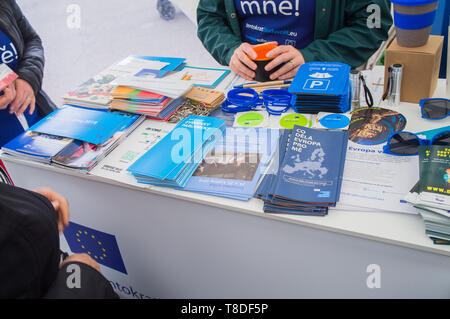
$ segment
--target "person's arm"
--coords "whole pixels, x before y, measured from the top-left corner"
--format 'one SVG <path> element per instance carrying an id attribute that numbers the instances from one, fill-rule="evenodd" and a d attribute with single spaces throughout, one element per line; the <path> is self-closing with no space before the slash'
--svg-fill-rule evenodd
<path id="1" fill-rule="evenodd" d="M 235 33 L 229 23 L 226 15 L 231 13 L 226 11 L 224 0 L 200 0 L 197 10 L 197 17 L 198 27 L 197 34 L 204 46 L 220 64 L 228 66 L 234 52 L 242 43 L 240 35 Z"/>
<path id="2" fill-rule="evenodd" d="M 306 62 L 317 61 L 333 61 L 346 63 L 354 67 L 358 67 L 365 63 L 376 51 L 380 46 L 383 41 L 387 40 L 389 30 L 392 24 L 392 17 L 390 11 L 390 1 L 386 0 L 363 1 L 347 1 L 346 13 L 346 26 L 338 31 L 332 33 L 325 39 L 316 39 L 311 44 L 301 51 Z M 370 28 L 367 21 L 372 13 L 367 11 L 369 4 L 378 5 L 380 9 L 381 21 L 381 28 Z"/>
<path id="3" fill-rule="evenodd" d="M 17 4 L 15 0 L 10 0 L 13 13 L 24 42 L 24 46 L 23 55 L 19 57 L 19 66 L 17 72 L 19 78 L 25 80 L 32 88 L 35 95 L 41 88 L 42 83 L 45 59 L 44 58 L 44 51 L 40 37 L 38 35 L 28 21 Z"/>

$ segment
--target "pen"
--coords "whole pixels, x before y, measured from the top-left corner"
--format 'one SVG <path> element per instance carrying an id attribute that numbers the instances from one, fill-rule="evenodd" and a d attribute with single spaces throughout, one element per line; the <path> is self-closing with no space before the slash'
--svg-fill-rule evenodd
<path id="1" fill-rule="evenodd" d="M 293 81 L 289 80 L 279 80 L 281 81 L 277 81 L 261 82 L 263 83 L 257 82 L 252 82 L 232 87 L 234 88 L 253 88 L 269 86 L 276 86 L 280 85 L 289 84 Z"/>

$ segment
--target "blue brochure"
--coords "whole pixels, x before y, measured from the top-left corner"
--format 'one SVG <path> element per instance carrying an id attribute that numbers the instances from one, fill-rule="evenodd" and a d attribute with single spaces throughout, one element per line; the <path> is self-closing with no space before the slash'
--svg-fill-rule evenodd
<path id="1" fill-rule="evenodd" d="M 184 58 L 167 57 L 149 56 L 134 56 L 134 57 L 146 60 L 153 61 L 157 61 L 162 62 L 169 63 L 168 65 L 159 70 L 156 70 L 144 69 L 139 72 L 143 72 L 139 75 L 151 74 L 155 74 L 155 76 L 159 78 L 162 77 L 170 71 L 174 71 L 178 68 L 183 65 L 183 64 L 186 59 Z"/>
<path id="2" fill-rule="evenodd" d="M 293 130 L 288 149 L 278 173 L 277 183 L 274 188 L 273 194 L 274 198 L 287 199 L 294 201 L 310 203 L 335 203 L 338 198 L 338 194 L 343 171 L 343 162 L 345 159 L 346 148 L 348 137 L 348 131 L 328 131 L 295 126 Z"/>
<path id="3" fill-rule="evenodd" d="M 193 163 L 201 161 L 202 151 L 199 152 L 206 142 L 216 134 L 220 133 L 224 125 L 224 120 L 200 116 L 189 116 L 178 123 L 176 127 L 158 143 L 153 147 L 132 165 L 127 169 L 134 175 L 147 176 L 153 178 L 163 180 L 170 176 L 177 176 L 179 172 L 183 171 L 187 165 Z"/>
<path id="4" fill-rule="evenodd" d="M 289 92 L 294 94 L 333 95 L 343 95 L 348 93 L 349 72 L 351 68 L 348 64 L 333 62 L 310 62 L 302 65 L 299 69 L 289 88 Z"/>
<path id="5" fill-rule="evenodd" d="M 223 138 L 217 142 L 213 149 L 204 159 L 186 185 L 183 189 L 189 191 L 241 200 L 249 200 L 253 194 L 260 177 L 264 172 L 276 151 L 279 138 L 279 130 L 266 129 L 262 128 L 254 129 L 231 127 L 226 129 Z"/>
<path id="6" fill-rule="evenodd" d="M 39 161 L 51 162 L 51 158 L 73 141 L 72 139 L 55 136 L 29 131 L 26 131 L 21 134 L 3 146 L 2 150 L 8 154 L 13 155 L 25 155 L 31 158 L 32 157 Z"/>
<path id="7" fill-rule="evenodd" d="M 53 112 L 28 129 L 32 131 L 56 136 L 67 137 L 95 144 L 101 144 L 105 142 L 122 126 L 123 121 L 127 119 L 120 115 L 96 110 L 67 106 Z"/>

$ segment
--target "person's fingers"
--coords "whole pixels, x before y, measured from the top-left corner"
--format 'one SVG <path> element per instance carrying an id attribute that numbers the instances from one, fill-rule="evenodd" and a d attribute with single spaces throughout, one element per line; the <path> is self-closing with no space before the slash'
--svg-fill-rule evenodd
<path id="1" fill-rule="evenodd" d="M 272 80 L 275 79 L 286 79 L 286 76 L 289 75 L 293 74 L 292 78 L 296 73 L 300 65 L 295 62 L 295 59 L 292 60 L 290 60 L 286 63 L 279 69 L 271 74 L 270 77 Z"/>
<path id="2" fill-rule="evenodd" d="M 252 61 L 244 51 L 238 51 L 237 54 L 238 59 L 246 66 L 251 69 L 254 70 L 256 70 L 257 66 L 255 62 Z"/>
<path id="3" fill-rule="evenodd" d="M 19 109 L 25 102 L 26 97 L 23 93 L 23 91 L 16 91 L 16 95 L 14 99 L 10 105 L 10 111 L 9 109 L 10 114 L 15 113 L 19 110 Z"/>
<path id="4" fill-rule="evenodd" d="M 15 113 L 19 116 L 19 115 L 23 114 L 30 104 L 31 99 L 25 99 L 25 100 L 17 109 Z"/>
<path id="5" fill-rule="evenodd" d="M 294 78 L 298 70 L 298 66 L 297 68 L 295 68 L 287 73 L 284 74 L 278 77 L 278 79 L 282 80 L 286 80 L 289 79 Z"/>
<path id="6" fill-rule="evenodd" d="M 4 93 L 1 97 L 0 95 L 0 110 L 6 109 L 11 102 L 12 101 L 13 101 L 15 95 L 14 93 L 14 89 L 8 86 L 8 87 L 4 89 Z"/>
<path id="7" fill-rule="evenodd" d="M 255 72 L 249 69 L 236 58 L 237 59 L 232 59 L 230 63 L 230 67 L 232 70 L 232 71 L 236 73 L 242 77 L 247 80 L 253 80 L 255 76 Z"/>
<path id="8" fill-rule="evenodd" d="M 101 273 L 100 266 L 96 261 L 87 254 L 85 253 L 77 253 L 79 254 L 74 254 L 69 256 L 60 264 L 60 268 L 64 266 L 64 265 L 68 263 L 75 262 L 83 263 L 95 269 L 99 272 Z"/>
<path id="9" fill-rule="evenodd" d="M 32 96 L 29 110 L 29 115 L 32 115 L 35 109 L 35 105 L 36 101 L 34 94 L 33 97 Z"/>
<path id="10" fill-rule="evenodd" d="M 243 43 L 239 48 L 245 53 L 252 59 L 256 59 L 257 57 L 257 53 L 254 51 L 253 46 L 252 46 L 248 43 Z"/>
<path id="11" fill-rule="evenodd" d="M 284 53 L 289 52 L 289 51 L 291 48 L 291 46 L 281 45 L 282 46 L 278 46 L 271 50 L 266 54 L 267 58 L 271 58 Z"/>
<path id="12" fill-rule="evenodd" d="M 283 63 L 293 60 L 296 56 L 295 52 L 286 52 L 274 58 L 271 62 L 266 65 L 265 69 L 266 71 L 270 71 L 274 68 Z"/>

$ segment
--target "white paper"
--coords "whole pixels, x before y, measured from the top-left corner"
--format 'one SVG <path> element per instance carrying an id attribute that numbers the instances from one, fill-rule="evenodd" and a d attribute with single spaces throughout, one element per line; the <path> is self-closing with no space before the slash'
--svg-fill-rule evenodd
<path id="1" fill-rule="evenodd" d="M 143 69 L 158 70 L 160 70 L 166 66 L 170 64 L 170 63 L 158 61 L 149 60 L 133 57 L 128 57 L 117 64 L 116 69 L 123 69 L 124 71 L 128 71 L 132 73 L 136 73 Z"/>
<path id="2" fill-rule="evenodd" d="M 346 205 L 397 212 L 406 213 L 417 214 L 417 211 L 409 204 L 404 199 L 419 178 L 418 156 L 398 156 L 383 154 L 382 146 L 363 146 L 349 141 L 340 198 L 339 203 L 344 206 Z"/>
<path id="3" fill-rule="evenodd" d="M 90 173 L 92 175 L 103 177 L 127 184 L 140 187 L 147 188 L 149 185 L 139 184 L 132 175 L 126 171 L 128 167 L 134 163 L 138 159 L 150 149 L 172 130 L 175 125 L 170 123 L 151 120 L 147 119 L 135 129 L 135 131 L 129 136 L 113 151 L 94 168 Z"/>

